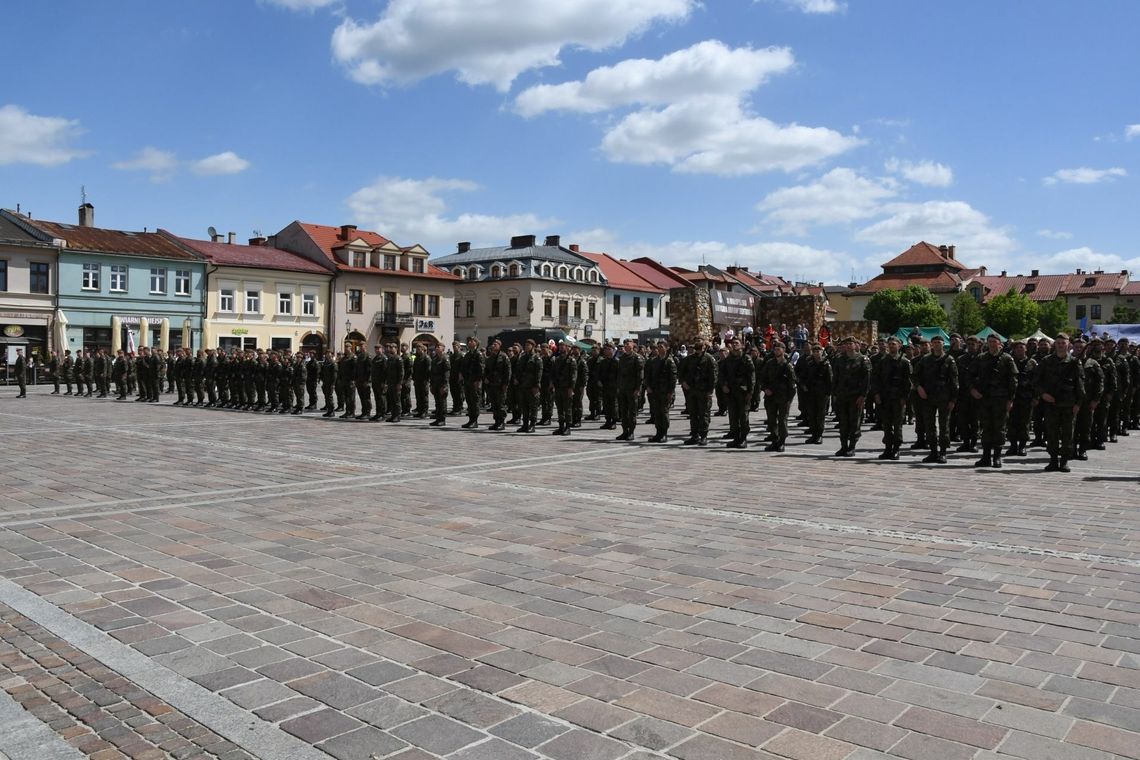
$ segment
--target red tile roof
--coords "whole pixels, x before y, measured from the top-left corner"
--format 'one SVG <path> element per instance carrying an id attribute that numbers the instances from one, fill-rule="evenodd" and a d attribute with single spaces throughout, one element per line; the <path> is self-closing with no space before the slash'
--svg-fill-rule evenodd
<path id="1" fill-rule="evenodd" d="M 38 228 L 52 237 L 66 240 L 68 248 L 111 254 L 200 261 L 201 257 L 157 232 L 133 232 L 37 220 L 26 220 L 28 224 Z"/>
<path id="2" fill-rule="evenodd" d="M 791 283 L 776 275 L 767 274 L 760 272 L 752 273 L 747 268 L 732 266 L 727 268 L 727 272 L 747 286 L 762 293 L 772 293 L 783 294 L 792 292 L 793 287 Z"/>
<path id="3" fill-rule="evenodd" d="M 663 289 L 656 286 L 642 277 L 624 262 L 618 260 L 606 253 L 594 253 L 579 250 L 578 253 L 594 262 L 598 265 L 607 281 L 610 288 L 657 293 L 662 293 Z"/>
<path id="4" fill-rule="evenodd" d="M 1054 300 L 1061 295 L 1068 275 L 1047 275 L 1035 277 L 1015 276 L 976 276 L 973 281 L 982 285 L 986 291 L 983 301 L 988 301 L 997 296 L 1012 292 L 1025 295 L 1032 300 L 1040 302 L 1048 302 Z"/>
<path id="5" fill-rule="evenodd" d="M 881 266 L 885 269 L 892 269 L 905 267 L 941 265 L 954 270 L 964 270 L 968 268 L 950 255 L 943 255 L 939 248 L 923 241 L 921 241 Z"/>
<path id="6" fill-rule="evenodd" d="M 624 264 L 650 283 L 663 290 L 667 290 L 679 287 L 691 287 L 690 283 L 668 267 L 648 257 L 642 257 L 630 261 L 622 260 Z"/>
<path id="7" fill-rule="evenodd" d="M 1079 272 L 1070 274 L 1066 282 L 1064 291 L 1066 295 L 1115 294 L 1126 284 L 1127 276 L 1121 272 L 1105 273 L 1097 273 Z"/>
<path id="8" fill-rule="evenodd" d="M 1131 296 L 1140 296 L 1140 280 L 1135 281 L 1131 281 L 1121 288 L 1120 295 Z"/>
<path id="9" fill-rule="evenodd" d="M 356 229 L 352 230 L 347 241 L 341 238 L 341 228 L 302 222 L 297 223 L 321 250 L 329 261 L 341 271 L 362 272 L 392 276 L 403 276 L 415 278 L 427 278 L 459 281 L 459 278 L 425 262 L 425 271 L 421 273 L 401 270 L 392 270 L 369 267 L 365 268 L 352 267 L 338 260 L 334 251 L 357 239 L 361 240 L 373 248 L 383 246 L 391 241 L 375 232 Z"/>
<path id="10" fill-rule="evenodd" d="M 867 295 L 876 293 L 882 290 L 893 289 L 901 290 L 910 285 L 921 285 L 936 293 L 947 293 L 959 291 L 962 279 L 950 272 L 920 273 L 882 274 L 865 283 L 850 290 L 849 295 Z"/>
<path id="11" fill-rule="evenodd" d="M 212 263 L 220 265 L 283 270 L 331 275 L 330 269 L 291 252 L 267 246 L 253 246 L 232 244 L 177 237 L 166 231 L 159 229 L 160 233 L 175 239 L 209 259 Z"/>

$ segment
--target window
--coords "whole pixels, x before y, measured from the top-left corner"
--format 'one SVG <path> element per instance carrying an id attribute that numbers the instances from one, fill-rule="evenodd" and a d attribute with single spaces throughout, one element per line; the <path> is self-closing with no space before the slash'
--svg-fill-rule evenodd
<path id="1" fill-rule="evenodd" d="M 30 288 L 30 293 L 46 294 L 50 292 L 50 265 L 43 262 L 33 262 L 29 264 Z"/>
<path id="2" fill-rule="evenodd" d="M 235 311 L 235 291 L 231 288 L 220 289 L 219 294 L 219 311 L 231 313 Z"/>
<path id="3" fill-rule="evenodd" d="M 1092 304 L 1091 307 L 1091 311 L 1090 315 L 1092 319 L 1097 320 L 1101 319 L 1102 312 L 1100 304 Z"/>
<path id="4" fill-rule="evenodd" d="M 457 268 L 453 269 L 453 274 L 461 279 L 466 279 L 466 271 L 462 268 Z"/>
<path id="5" fill-rule="evenodd" d="M 292 350 L 292 339 L 287 337 L 283 338 L 273 337 L 271 340 L 271 350 L 276 351 Z"/>
<path id="6" fill-rule="evenodd" d="M 567 275 L 568 271 L 567 267 L 563 266 L 560 266 L 557 271 L 558 275 L 558 279 L 567 279 Z"/>
<path id="7" fill-rule="evenodd" d="M 670 302 L 665 300 L 664 305 L 664 317 L 667 318 L 670 316 Z"/>
<path id="8" fill-rule="evenodd" d="M 547 277 L 552 277 L 553 271 L 552 265 L 548 264 L 542 265 L 542 276 Z"/>
<path id="9" fill-rule="evenodd" d="M 1086 305 L 1077 305 L 1075 308 L 1075 316 L 1078 320 L 1082 319 L 1086 317 Z"/>
<path id="10" fill-rule="evenodd" d="M 358 289 L 347 289 L 347 312 L 352 313 L 362 313 L 362 290 Z"/>
<path id="11" fill-rule="evenodd" d="M 246 292 L 245 313 L 259 314 L 261 310 L 260 305 L 260 290 L 247 290 Z"/>
<path id="12" fill-rule="evenodd" d="M 189 296 L 191 292 L 191 274 L 190 270 L 175 270 L 175 294 L 180 295 Z"/>
<path id="13" fill-rule="evenodd" d="M 559 324 L 567 324 L 569 315 L 569 300 L 559 300 Z"/>
<path id="14" fill-rule="evenodd" d="M 614 294 L 613 299 L 613 314 L 621 314 L 621 296 L 618 294 Z"/>
<path id="15" fill-rule="evenodd" d="M 440 303 L 441 299 L 439 295 L 428 295 L 428 317 L 440 317 Z"/>
<path id="16" fill-rule="evenodd" d="M 597 270 L 591 270 L 589 274 L 589 281 L 593 283 L 598 282 L 598 274 Z"/>
<path id="17" fill-rule="evenodd" d="M 518 316 L 518 298 L 508 298 L 508 315 L 506 316 L 513 317 Z"/>
<path id="18" fill-rule="evenodd" d="M 277 313 L 281 315 L 292 315 L 292 294 L 287 292 L 278 292 Z"/>
<path id="19" fill-rule="evenodd" d="M 521 267 L 517 264 L 511 264 L 509 268 L 509 276 L 513 278 L 521 276 Z"/>
<path id="20" fill-rule="evenodd" d="M 395 292 L 387 291 L 382 294 L 383 304 L 382 312 L 386 314 L 395 314 L 397 306 L 397 293 Z"/>
<path id="21" fill-rule="evenodd" d="M 126 265 L 110 265 L 110 292 L 126 292 L 128 285 L 128 270 Z"/>
<path id="22" fill-rule="evenodd" d="M 491 301 L 491 317 L 500 317 L 500 299 L 494 297 Z"/>
<path id="23" fill-rule="evenodd" d="M 546 298 L 548 299 L 544 299 L 544 316 L 548 318 L 552 317 L 552 306 L 553 302 L 552 299 Z"/>
<path id="24" fill-rule="evenodd" d="M 8 289 L 8 262 L 5 260 L 0 260 L 0 292 L 6 292 Z"/>
<path id="25" fill-rule="evenodd" d="M 641 297 L 633 297 L 633 316 L 640 316 L 641 310 Z"/>
<path id="26" fill-rule="evenodd" d="M 167 289 L 166 283 L 167 275 L 167 270 L 164 268 L 150 268 L 150 293 L 155 294 L 165 294 Z"/>
<path id="27" fill-rule="evenodd" d="M 457 320 L 460 316 L 460 311 L 461 303 L 459 299 L 454 300 L 454 316 Z"/>
<path id="28" fill-rule="evenodd" d="M 466 300 L 466 317 L 470 318 L 474 316 L 475 308 L 475 304 L 474 300 Z"/>
<path id="29" fill-rule="evenodd" d="M 412 294 L 413 313 L 417 316 L 425 316 L 426 312 L 426 294 Z"/>
<path id="30" fill-rule="evenodd" d="M 1088 277 L 1083 280 L 1082 287 L 1093 287 L 1096 282 L 1096 277 Z"/>
<path id="31" fill-rule="evenodd" d="M 425 270 L 424 263 L 424 259 L 419 257 L 414 257 L 410 259 L 411 271 L 415 273 L 423 273 Z"/>
<path id="32" fill-rule="evenodd" d="M 396 255 L 386 254 L 384 257 L 383 269 L 387 270 L 397 270 L 397 264 Z"/>
<path id="33" fill-rule="evenodd" d="M 302 316 L 308 317 L 312 317 L 316 316 L 316 294 L 307 293 L 302 295 L 301 299 L 302 309 Z"/>
<path id="34" fill-rule="evenodd" d="M 588 319 L 591 321 L 596 321 L 596 303 L 591 301 L 588 305 Z"/>
<path id="35" fill-rule="evenodd" d="M 575 279 L 579 281 L 584 281 L 585 277 L 584 270 L 578 269 L 575 273 Z"/>
<path id="36" fill-rule="evenodd" d="M 574 317 L 580 319 L 582 315 L 582 302 L 577 299 L 574 303 Z"/>
<path id="37" fill-rule="evenodd" d="M 654 315 L 654 305 L 655 299 L 651 297 L 647 297 L 646 302 L 646 316 L 652 318 Z"/>
<path id="38" fill-rule="evenodd" d="M 367 265 L 367 258 L 365 253 L 361 252 L 352 252 L 351 257 L 351 266 L 359 268 L 365 268 Z"/>
<path id="39" fill-rule="evenodd" d="M 100 272 L 101 266 L 97 263 L 84 263 L 82 275 L 82 290 L 93 290 L 98 291 L 100 288 Z"/>

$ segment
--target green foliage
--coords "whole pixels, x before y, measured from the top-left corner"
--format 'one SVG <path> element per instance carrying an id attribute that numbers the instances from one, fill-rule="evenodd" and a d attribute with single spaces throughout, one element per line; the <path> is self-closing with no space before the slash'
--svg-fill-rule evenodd
<path id="1" fill-rule="evenodd" d="M 1037 304 L 1028 296 L 1010 291 L 991 299 L 984 308 L 983 312 L 987 325 L 1007 337 L 1021 337 L 1033 332 L 1037 328 L 1040 310 Z"/>
<path id="2" fill-rule="evenodd" d="M 1046 303 L 1039 304 L 1039 310 L 1038 323 L 1041 330 L 1049 336 L 1054 336 L 1065 329 L 1069 319 L 1067 302 L 1062 297 Z"/>
<path id="3" fill-rule="evenodd" d="M 864 310 L 864 319 L 877 320 L 880 333 L 894 333 L 901 327 L 928 327 L 935 326 L 946 327 L 948 322 L 946 313 L 933 293 L 928 288 L 912 285 L 900 291 L 889 289 L 880 291 L 872 296 Z"/>
<path id="4" fill-rule="evenodd" d="M 1140 321 L 1140 310 L 1128 307 L 1121 304 L 1115 306 L 1112 313 L 1111 323 L 1116 324 L 1135 324 Z"/>
<path id="5" fill-rule="evenodd" d="M 981 308 L 973 296 L 968 292 L 963 291 L 956 296 L 951 305 L 949 315 L 950 330 L 965 336 L 976 334 L 986 325 Z"/>

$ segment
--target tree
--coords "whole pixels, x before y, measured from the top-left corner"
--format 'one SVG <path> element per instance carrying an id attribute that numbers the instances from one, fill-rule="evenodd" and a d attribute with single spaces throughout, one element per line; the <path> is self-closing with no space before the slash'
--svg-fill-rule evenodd
<path id="1" fill-rule="evenodd" d="M 1040 330 L 1051 337 L 1064 330 L 1068 324 L 1068 304 L 1062 297 L 1049 302 L 1039 304 L 1039 312 L 1038 323 Z"/>
<path id="2" fill-rule="evenodd" d="M 1010 291 L 991 299 L 984 308 L 983 312 L 987 325 L 1007 337 L 1021 337 L 1034 331 L 1038 324 L 1040 310 L 1037 304 L 1026 295 Z"/>
<path id="3" fill-rule="evenodd" d="M 1140 321 L 1140 311 L 1118 303 L 1114 308 L 1112 314 L 1112 324 L 1134 324 Z"/>
<path id="4" fill-rule="evenodd" d="M 973 335 L 980 331 L 986 324 L 981 308 L 975 299 L 969 292 L 964 291 L 955 296 L 950 308 L 949 321 L 951 330 L 964 336 Z"/>
<path id="5" fill-rule="evenodd" d="M 900 327 L 948 326 L 947 315 L 935 295 L 928 289 L 922 286 L 912 285 L 902 290 L 885 289 L 876 293 L 872 296 L 864 310 L 864 319 L 878 321 L 879 331 L 883 333 L 896 333 Z"/>

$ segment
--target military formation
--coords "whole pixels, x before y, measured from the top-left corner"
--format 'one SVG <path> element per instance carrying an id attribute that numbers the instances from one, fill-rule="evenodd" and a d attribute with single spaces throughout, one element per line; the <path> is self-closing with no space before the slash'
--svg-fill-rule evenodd
<path id="1" fill-rule="evenodd" d="M 567 436 L 586 421 L 601 421 L 601 430 L 620 430 L 617 441 L 633 441 L 640 415 L 648 408 L 649 443 L 667 443 L 679 385 L 689 429 L 684 445 L 707 446 L 712 416 L 727 416 L 726 446 L 748 448 L 752 414 L 764 410 L 767 451 L 784 452 L 791 426 L 806 428 L 805 445 L 820 445 L 831 420 L 841 443 L 835 457 L 853 457 L 865 430 L 882 432 L 881 459 L 900 460 L 904 445 L 904 425 L 914 423 L 915 438 L 906 451 L 926 453 L 921 462 L 943 465 L 954 442 L 958 453 L 980 453 L 976 467 L 1002 468 L 1004 457 L 1025 457 L 1028 447 L 1045 447 L 1050 457 L 1046 470 L 1070 472 L 1070 464 L 1140 428 L 1140 353 L 1129 341 L 1058 337 L 1005 344 L 996 336 L 925 340 L 917 334 L 905 344 L 895 336 L 868 346 L 849 336 L 833 345 L 805 344 L 791 353 L 780 340 L 730 338 L 722 345 L 696 340 L 691 347 L 665 344 L 638 345 L 633 339 L 591 347 L 565 342 L 482 345 L 474 338 L 450 346 L 386 343 L 370 353 L 361 345 L 341 352 L 178 350 L 168 353 L 144 347 L 136 354 L 99 350 L 51 355 L 45 365 L 59 395 L 109 398 L 157 403 L 163 393 L 178 395 L 174 405 L 299 415 L 320 408 L 324 417 L 373 422 L 431 418 L 430 426 L 446 426 L 450 416 L 466 416 L 465 429 L 478 428 L 484 411 L 491 415 L 489 430 L 531 434 L 548 425 L 554 435 Z M 798 419 L 790 420 L 793 402 L 798 399 Z M 16 362 L 21 379 L 27 365 Z"/>

